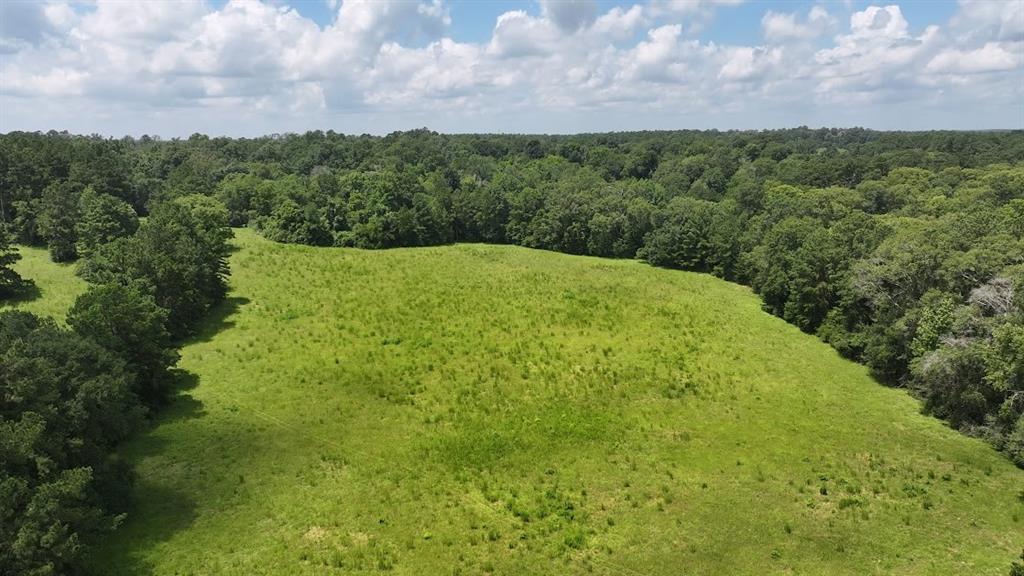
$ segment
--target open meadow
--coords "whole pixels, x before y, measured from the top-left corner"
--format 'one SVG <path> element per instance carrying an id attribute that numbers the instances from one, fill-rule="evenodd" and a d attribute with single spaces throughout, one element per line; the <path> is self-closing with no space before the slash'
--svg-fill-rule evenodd
<path id="1" fill-rule="evenodd" d="M 579 257 L 506 246 L 467 245 L 370 251 L 277 244 L 237 229 L 229 298 L 181 352 L 182 390 L 173 405 L 123 451 L 137 470 L 134 510 L 116 533 L 98 544 L 88 562 L 96 574 L 781 574 L 1004 574 L 1024 531 L 1024 473 L 980 440 L 968 438 L 919 413 L 919 404 L 903 391 L 880 386 L 858 365 L 841 359 L 829 346 L 762 311 L 751 290 L 704 275 L 653 268 L 636 261 Z M 41 286 L 41 299 L 24 304 L 56 314 L 78 284 L 67 267 L 49 271 L 29 253 L 19 269 Z"/>
<path id="2" fill-rule="evenodd" d="M 21 257 L 15 264 L 14 268 L 22 277 L 33 280 L 33 285 L 27 289 L 25 293 L 11 303 L 0 304 L 0 310 L 10 307 L 40 315 L 53 317 L 62 323 L 66 313 L 72 306 L 76 297 L 86 290 L 88 284 L 74 273 L 75 263 L 53 263 L 46 248 L 21 246 L 17 249 Z"/>

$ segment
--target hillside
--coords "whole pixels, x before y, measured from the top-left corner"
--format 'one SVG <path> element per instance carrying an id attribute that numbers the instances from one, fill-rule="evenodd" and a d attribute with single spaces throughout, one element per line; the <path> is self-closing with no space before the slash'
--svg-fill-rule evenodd
<path id="1" fill-rule="evenodd" d="M 758 299 L 745 288 L 701 275 L 652 268 L 638 262 L 568 256 L 513 247 L 474 245 L 380 251 L 278 245 L 240 229 L 232 262 L 232 295 L 203 333 L 182 350 L 186 389 L 156 427 L 129 445 L 127 455 L 137 466 L 136 510 L 113 538 L 100 544 L 90 561 L 98 574 L 534 573 L 663 574 L 1004 574 L 1024 541 L 1024 503 L 1018 499 L 1024 474 L 982 442 L 968 438 L 923 415 L 906 392 L 882 387 L 818 340 L 761 311 Z"/>

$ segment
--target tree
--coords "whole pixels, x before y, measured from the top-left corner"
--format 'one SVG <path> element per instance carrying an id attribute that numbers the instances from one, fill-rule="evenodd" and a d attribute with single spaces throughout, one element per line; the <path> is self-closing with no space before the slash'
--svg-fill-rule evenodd
<path id="1" fill-rule="evenodd" d="M 42 198 L 30 198 L 12 202 L 15 212 L 12 231 L 16 240 L 21 243 L 34 246 L 43 243 L 43 239 L 39 230 L 39 220 L 42 209 Z"/>
<path id="2" fill-rule="evenodd" d="M 134 374 L 134 390 L 139 399 L 151 409 L 167 403 L 173 380 L 170 370 L 179 358 L 166 327 L 168 312 L 157 305 L 149 291 L 142 283 L 110 284 L 94 286 L 77 298 L 67 317 L 68 325 L 81 335 L 97 343 L 124 360 L 128 369 Z"/>
<path id="3" fill-rule="evenodd" d="M 42 198 L 42 208 L 39 218 L 39 232 L 46 241 L 52 259 L 56 262 L 64 262 L 74 260 L 77 256 L 76 247 L 76 226 L 78 210 L 78 199 L 79 189 L 75 185 L 65 181 L 51 183 L 44 191 Z"/>
<path id="4" fill-rule="evenodd" d="M 71 572 L 88 536 L 114 528 L 117 514 L 123 507 L 127 469 L 112 455 L 112 448 L 139 424 L 140 410 L 132 390 L 132 380 L 121 361 L 92 341 L 23 312 L 4 312 L 0 314 L 0 439 L 0 487 L 0 566 L 14 574 L 58 574 Z"/>
<path id="5" fill-rule="evenodd" d="M 244 226 L 249 222 L 252 208 L 251 204 L 257 190 L 262 183 L 262 179 L 255 175 L 246 173 L 247 174 L 232 174 L 222 180 L 218 185 L 215 197 L 223 203 L 229 212 L 229 222 L 231 226 Z"/>
<path id="6" fill-rule="evenodd" d="M 637 255 L 654 265 L 701 271 L 709 270 L 712 259 L 712 247 L 710 243 L 710 229 L 714 215 L 714 203 L 687 197 L 677 197 L 659 214 L 655 215 L 655 224 Z"/>
<path id="7" fill-rule="evenodd" d="M 77 238 L 76 249 L 79 256 L 87 257 L 99 246 L 115 239 L 133 234 L 138 229 L 138 218 L 134 210 L 128 203 L 106 194 L 98 193 L 91 187 L 87 187 L 79 196 L 78 222 L 74 225 Z"/>
<path id="8" fill-rule="evenodd" d="M 9 236 L 4 228 L 0 225 L 0 300 L 10 298 L 16 294 L 26 283 L 14 269 L 13 266 L 21 257 L 16 248 L 11 245 Z"/>
<path id="9" fill-rule="evenodd" d="M 985 381 L 986 367 L 983 344 L 979 342 L 970 342 L 965 344 L 946 345 L 926 355 L 915 375 L 916 384 L 924 399 L 927 411 L 949 421 L 955 427 L 984 424 L 985 416 L 1001 403 L 1001 396 Z"/>
<path id="10" fill-rule="evenodd" d="M 119 239 L 99 247 L 83 265 L 80 272 L 88 281 L 98 284 L 115 283 L 125 285 L 141 282 L 149 288 L 157 305 L 168 311 L 167 327 L 173 337 L 185 336 L 212 306 L 224 298 L 227 290 L 226 277 L 228 273 L 227 257 L 229 252 L 228 240 L 232 233 L 227 224 L 227 211 L 218 201 L 207 197 L 185 197 L 163 203 L 154 208 L 145 224 L 132 236 Z"/>

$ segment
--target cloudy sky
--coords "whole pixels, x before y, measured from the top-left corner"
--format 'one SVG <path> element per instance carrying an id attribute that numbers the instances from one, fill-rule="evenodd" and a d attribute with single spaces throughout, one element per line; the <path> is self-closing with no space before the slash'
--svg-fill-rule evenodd
<path id="1" fill-rule="evenodd" d="M 769 128 L 793 126 L 863 126 L 882 129 L 977 128 L 1024 128 L 1024 0 L 905 1 L 891 4 L 856 1 L 650 0 L 643 1 L 541 0 L 536 2 L 428 0 L 146 0 L 99 0 L 87 2 L 0 0 L 0 131 L 56 129 L 82 133 L 182 136 L 197 132 L 238 136 L 326 129 L 350 133 L 381 133 L 424 126 L 444 132 L 557 132 L 689 128 Z"/>

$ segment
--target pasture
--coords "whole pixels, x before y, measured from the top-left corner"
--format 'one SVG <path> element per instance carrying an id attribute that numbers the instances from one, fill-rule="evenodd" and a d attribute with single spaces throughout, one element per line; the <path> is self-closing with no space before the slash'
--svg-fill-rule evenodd
<path id="1" fill-rule="evenodd" d="M 987 445 L 919 413 L 919 404 L 903 391 L 877 385 L 862 366 L 843 360 L 829 346 L 762 311 L 751 290 L 704 275 L 652 268 L 640 262 L 571 256 L 508 246 L 467 245 L 374 251 L 276 244 L 238 229 L 228 300 L 181 352 L 182 389 L 175 403 L 123 451 L 137 470 L 134 511 L 115 534 L 97 543 L 89 562 L 96 574 L 597 574 L 636 575 L 703 574 L 1004 574 L 1024 543 L 1024 474 Z M 28 257 L 18 269 L 38 283 L 43 297 L 23 305 L 59 316 L 77 285 Z"/>

